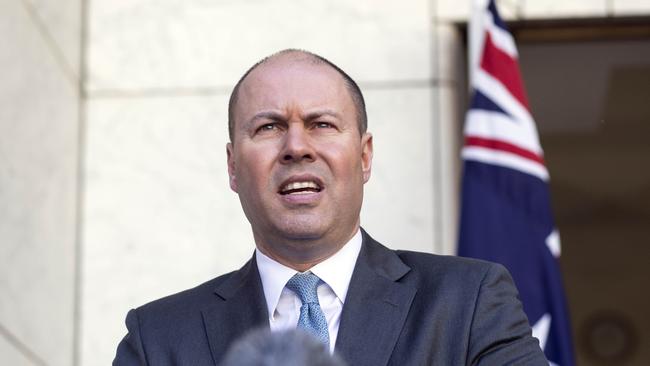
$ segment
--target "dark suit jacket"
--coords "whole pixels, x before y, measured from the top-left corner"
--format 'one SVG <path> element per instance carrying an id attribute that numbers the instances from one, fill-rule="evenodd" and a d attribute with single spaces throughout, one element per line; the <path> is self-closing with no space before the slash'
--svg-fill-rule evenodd
<path id="1" fill-rule="evenodd" d="M 502 266 L 482 261 L 412 252 L 389 250 L 363 232 L 363 245 L 353 273 L 344 306 L 335 350 L 350 366 L 365 365 L 379 366 L 384 365 L 548 365 L 531 331 L 510 275 Z M 231 343 L 252 328 L 268 326 L 268 314 L 259 274 L 254 257 L 239 270 L 219 277 L 192 289 L 152 302 L 129 312 L 126 319 L 128 333 L 119 345 L 113 365 L 191 366 L 218 365 Z"/>

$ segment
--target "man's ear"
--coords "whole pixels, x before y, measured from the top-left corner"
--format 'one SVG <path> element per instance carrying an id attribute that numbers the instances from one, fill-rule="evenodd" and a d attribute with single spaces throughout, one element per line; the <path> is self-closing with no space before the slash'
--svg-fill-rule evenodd
<path id="1" fill-rule="evenodd" d="M 371 133 L 367 132 L 363 134 L 361 142 L 361 156 L 362 168 L 364 183 L 368 182 L 370 178 L 371 174 L 372 161 L 373 155 L 373 137 Z"/>
<path id="2" fill-rule="evenodd" d="M 235 160 L 234 155 L 234 150 L 233 146 L 230 141 L 226 146 L 227 158 L 227 162 L 230 188 L 235 192 L 238 193 L 237 187 L 236 174 Z"/>

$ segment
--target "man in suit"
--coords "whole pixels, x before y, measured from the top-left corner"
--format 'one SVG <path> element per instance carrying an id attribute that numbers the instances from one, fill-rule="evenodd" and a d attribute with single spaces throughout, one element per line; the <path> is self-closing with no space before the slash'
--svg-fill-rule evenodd
<path id="1" fill-rule="evenodd" d="M 548 365 L 532 333 L 510 276 L 502 266 L 474 260 L 386 249 L 359 227 L 364 184 L 370 179 L 373 150 L 372 134 L 368 133 L 364 99 L 356 83 L 338 67 L 321 57 L 304 51 L 286 50 L 262 60 L 245 73 L 232 92 L 229 107 L 230 143 L 226 144 L 231 189 L 236 192 L 251 226 L 256 246 L 255 256 L 239 270 L 219 277 L 197 287 L 147 304 L 128 313 L 126 322 L 129 333 L 119 345 L 114 365 L 219 365 L 232 342 L 253 328 L 268 327 L 273 332 L 299 327 L 312 333 L 350 365 L 425 365 L 502 364 Z"/>

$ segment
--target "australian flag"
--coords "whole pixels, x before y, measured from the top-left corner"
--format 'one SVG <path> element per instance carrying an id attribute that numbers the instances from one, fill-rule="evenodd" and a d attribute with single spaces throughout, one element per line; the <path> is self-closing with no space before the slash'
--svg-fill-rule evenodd
<path id="1" fill-rule="evenodd" d="M 533 328 L 533 335 L 538 338 L 548 360 L 553 364 L 568 366 L 575 364 L 571 336 L 570 324 L 558 261 L 560 254 L 560 241 L 551 210 L 548 182 L 549 178 L 535 124 L 531 115 L 518 64 L 518 54 L 513 38 L 498 13 L 494 1 L 489 0 L 476 17 L 481 23 L 481 50 L 472 75 L 473 96 L 466 117 L 464 146 L 462 152 L 464 169 L 458 255 L 498 262 L 506 266 L 516 282 L 525 311 Z"/>

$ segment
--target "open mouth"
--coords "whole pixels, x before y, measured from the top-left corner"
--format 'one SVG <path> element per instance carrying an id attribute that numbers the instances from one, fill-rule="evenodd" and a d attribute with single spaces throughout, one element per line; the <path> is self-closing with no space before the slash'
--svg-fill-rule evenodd
<path id="1" fill-rule="evenodd" d="M 280 189 L 279 194 L 284 195 L 302 194 L 315 193 L 319 192 L 322 190 L 321 186 L 317 183 L 313 181 L 298 181 L 296 182 L 291 182 L 284 185 Z"/>

